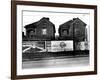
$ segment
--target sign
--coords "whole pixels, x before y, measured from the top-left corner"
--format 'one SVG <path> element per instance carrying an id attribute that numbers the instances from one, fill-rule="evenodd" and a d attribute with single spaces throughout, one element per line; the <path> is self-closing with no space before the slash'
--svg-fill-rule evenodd
<path id="1" fill-rule="evenodd" d="M 47 50 L 53 52 L 68 51 L 73 51 L 73 41 L 69 40 L 71 41 L 51 41 L 51 50 Z"/>

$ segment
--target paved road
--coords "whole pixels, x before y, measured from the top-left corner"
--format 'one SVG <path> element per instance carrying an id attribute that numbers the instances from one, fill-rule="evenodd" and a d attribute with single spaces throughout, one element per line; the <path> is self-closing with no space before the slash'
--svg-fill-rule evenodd
<path id="1" fill-rule="evenodd" d="M 51 57 L 51 58 L 46 60 L 32 61 L 26 61 L 22 63 L 23 70 L 25 68 L 40 68 L 53 67 L 62 67 L 60 66 L 65 67 L 78 66 L 84 66 L 89 65 L 89 57 L 75 57 L 65 58 L 67 57 L 57 58 Z"/>

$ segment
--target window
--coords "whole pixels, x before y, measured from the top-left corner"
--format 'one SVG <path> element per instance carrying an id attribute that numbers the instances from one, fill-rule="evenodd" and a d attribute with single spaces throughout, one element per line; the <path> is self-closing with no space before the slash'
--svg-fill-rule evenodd
<path id="1" fill-rule="evenodd" d="M 69 34 L 69 29 L 64 29 L 63 31 L 62 29 L 63 35 L 64 36 L 70 35 Z"/>
<path id="2" fill-rule="evenodd" d="M 30 31 L 30 38 L 33 38 L 34 32 L 35 31 Z"/>
<path id="3" fill-rule="evenodd" d="M 47 34 L 47 29 L 42 29 L 42 34 L 45 35 Z"/>

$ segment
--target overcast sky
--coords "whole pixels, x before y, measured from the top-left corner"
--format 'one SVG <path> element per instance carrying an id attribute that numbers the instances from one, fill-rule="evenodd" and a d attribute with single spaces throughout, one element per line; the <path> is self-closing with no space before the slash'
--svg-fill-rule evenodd
<path id="1" fill-rule="evenodd" d="M 22 19 L 23 17 L 23 22 L 22 27 L 23 25 L 23 30 L 25 33 L 25 30 L 24 26 L 28 24 L 33 23 L 40 20 L 40 19 L 44 17 L 48 17 L 52 23 L 54 23 L 56 28 L 56 32 L 55 35 L 58 35 L 58 31 L 59 25 L 60 25 L 68 21 L 74 19 L 72 18 L 77 18 L 77 17 L 81 19 L 81 20 L 87 24 L 87 28 L 89 26 L 90 22 L 90 15 L 86 13 L 81 14 L 83 13 L 74 13 L 69 11 L 67 12 L 54 12 L 40 11 L 36 11 L 32 10 L 34 11 L 23 11 L 22 17 L 23 15 Z"/>

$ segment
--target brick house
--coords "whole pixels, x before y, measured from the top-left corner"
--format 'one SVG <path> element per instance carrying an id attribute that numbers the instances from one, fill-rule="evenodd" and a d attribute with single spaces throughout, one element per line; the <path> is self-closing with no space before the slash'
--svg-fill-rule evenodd
<path id="1" fill-rule="evenodd" d="M 55 32 L 55 26 L 49 19 L 49 18 L 44 17 L 42 18 L 38 21 L 27 25 L 25 26 L 26 32 L 26 36 L 27 40 L 51 40 L 55 39 L 55 34 L 56 30 Z"/>
<path id="2" fill-rule="evenodd" d="M 60 25 L 58 30 L 59 32 L 59 38 L 62 39 L 70 40 L 73 39 L 76 41 L 85 41 L 86 35 L 86 30 L 85 32 L 86 28 L 86 23 L 85 23 L 81 20 L 78 18 L 73 18 L 73 20 L 68 21 Z"/>

